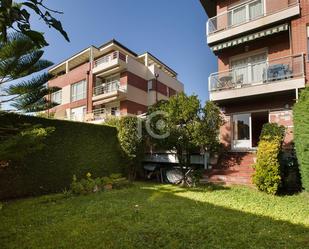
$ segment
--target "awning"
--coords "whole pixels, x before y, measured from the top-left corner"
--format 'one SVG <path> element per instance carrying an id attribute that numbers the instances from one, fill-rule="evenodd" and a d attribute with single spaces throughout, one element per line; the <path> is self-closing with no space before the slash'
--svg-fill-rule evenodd
<path id="1" fill-rule="evenodd" d="M 261 38 L 277 33 L 281 32 L 286 31 L 289 29 L 289 24 L 285 23 L 287 24 L 282 24 L 275 27 L 274 27 L 261 31 L 251 34 L 232 40 L 218 44 L 212 47 L 211 46 L 211 50 L 215 52 L 218 51 L 223 50 L 223 49 L 235 46 Z"/>

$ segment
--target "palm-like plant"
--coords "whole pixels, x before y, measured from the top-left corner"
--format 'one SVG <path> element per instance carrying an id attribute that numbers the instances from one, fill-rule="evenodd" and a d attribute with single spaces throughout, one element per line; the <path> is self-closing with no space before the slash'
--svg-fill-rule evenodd
<path id="1" fill-rule="evenodd" d="M 47 85 L 48 80 L 52 77 L 50 74 L 44 73 L 31 78 L 26 78 L 22 81 L 16 84 L 15 85 L 12 81 L 23 78 L 32 74 L 37 73 L 51 66 L 53 63 L 47 60 L 42 59 L 43 53 L 44 53 L 29 37 L 19 33 L 14 33 L 9 35 L 6 42 L 0 42 L 0 85 L 10 85 L 3 90 L 0 96 L 1 97 L 0 104 L 11 102 L 11 106 L 20 111 L 31 112 L 45 110 L 55 104 L 49 102 L 47 96 L 51 93 L 58 90 L 57 88 L 48 88 Z"/>

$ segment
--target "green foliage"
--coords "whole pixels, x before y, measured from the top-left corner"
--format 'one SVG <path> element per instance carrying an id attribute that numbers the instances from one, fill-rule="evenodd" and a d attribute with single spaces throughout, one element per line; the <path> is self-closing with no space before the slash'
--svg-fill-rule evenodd
<path id="1" fill-rule="evenodd" d="M 116 129 L 112 127 L 49 119 L 12 114 L 2 114 L 0 117 L 0 129 L 12 126 L 17 127 L 18 124 L 41 125 L 41 128 L 51 127 L 55 127 L 55 131 L 49 136 L 45 138 L 44 142 L 45 146 L 39 151 L 34 152 L 30 155 L 25 156 L 24 160 L 11 162 L 10 167 L 0 168 L 0 199 L 36 195 L 47 193 L 63 191 L 64 189 L 69 187 L 74 174 L 78 177 L 84 176 L 87 172 L 91 172 L 95 175 L 100 176 L 108 176 L 113 173 L 123 173 L 126 162 L 122 155 L 122 151 L 117 138 L 117 133 Z"/>
<path id="2" fill-rule="evenodd" d="M 276 137 L 281 141 L 283 141 L 285 134 L 285 127 L 276 123 L 267 123 L 263 125 L 262 131 L 260 136 L 260 140 L 265 140 L 269 139 L 271 140 L 275 137 Z"/>
<path id="3" fill-rule="evenodd" d="M 6 43 L 0 41 L 0 66 L 0 79 L 1 77 L 0 85 L 5 84 L 41 71 L 49 67 L 53 64 L 49 61 L 42 59 L 43 53 L 44 53 L 42 49 L 38 49 L 34 42 L 26 36 L 16 33 L 11 34 Z M 47 73 L 43 73 L 34 77 L 10 85 L 0 93 L 1 99 L 0 104 L 3 103 L 10 102 L 11 106 L 21 111 L 30 112 L 34 112 L 49 109 L 57 104 L 51 102 L 45 97 L 59 89 L 55 87 L 51 88 L 47 88 L 46 84 L 51 78 L 53 76 Z"/>
<path id="4" fill-rule="evenodd" d="M 219 132 L 220 128 L 224 123 L 224 121 L 219 108 L 214 102 L 208 101 L 205 105 L 201 110 L 198 121 L 194 130 L 194 143 L 199 146 L 205 151 L 207 151 L 211 153 L 218 152 L 220 145 L 219 136 Z"/>
<path id="5" fill-rule="evenodd" d="M 295 104 L 294 109 L 294 136 L 295 146 L 298 162 L 299 162 L 301 178 L 302 186 L 305 190 L 305 191 L 309 192 L 309 110 L 309 89 L 307 86 L 301 93 L 298 103 Z"/>
<path id="6" fill-rule="evenodd" d="M 6 136 L 6 139 L 0 139 L 1 142 L 0 147 L 0 159 L 6 161 L 22 160 L 25 156 L 40 150 L 44 148 L 44 140 L 55 130 L 54 127 L 49 127 L 43 128 L 38 125 L 29 128 L 24 130 L 15 135 L 10 136 Z"/>
<path id="7" fill-rule="evenodd" d="M 116 188 L 118 189 L 126 187 L 128 187 L 130 184 L 126 179 L 121 176 L 121 174 L 111 174 L 108 178 L 107 176 L 103 177 L 92 178 L 91 174 L 87 172 L 86 177 L 87 178 L 82 178 L 79 182 L 74 174 L 73 179 L 73 180 L 71 184 L 71 190 L 73 194 L 80 195 L 84 195 L 98 192 L 104 190 L 108 190 L 112 188 Z"/>
<path id="8" fill-rule="evenodd" d="M 258 189 L 269 194 L 277 194 L 278 192 L 281 181 L 280 170 L 280 166 L 278 156 L 280 152 L 281 146 L 281 141 L 275 138 L 272 140 L 262 140 L 259 142 L 257 156 L 257 161 L 254 167 L 256 171 L 253 177 L 253 181 Z"/>
<path id="9" fill-rule="evenodd" d="M 6 42 L 10 30 L 14 30 L 28 37 L 35 43 L 39 46 L 43 47 L 48 45 L 44 37 L 43 33 L 36 31 L 31 28 L 30 16 L 36 15 L 39 19 L 44 21 L 49 28 L 53 28 L 61 33 L 64 38 L 69 41 L 68 35 L 64 30 L 60 21 L 54 18 L 51 13 L 63 14 L 58 11 L 52 10 L 45 6 L 42 0 L 26 0 L 22 2 L 17 3 L 11 0 L 0 0 L 0 40 Z"/>
<path id="10" fill-rule="evenodd" d="M 137 171 L 140 167 L 142 159 L 144 155 L 144 141 L 142 136 L 139 132 L 139 128 L 138 123 L 139 121 L 137 117 L 133 117 L 127 116 L 129 117 L 124 117 L 119 120 L 119 124 L 117 125 L 118 131 L 118 136 L 119 142 L 124 153 L 128 161 L 128 177 L 130 180 L 134 180 L 136 176 Z"/>
<path id="11" fill-rule="evenodd" d="M 198 151 L 204 151 L 215 152 L 219 145 L 218 135 L 220 127 L 223 123 L 219 108 L 212 102 L 206 102 L 205 106 L 201 107 L 198 97 L 194 95 L 188 97 L 185 93 L 181 93 L 172 97 L 167 101 L 161 101 L 150 109 L 148 115 L 149 117 L 145 124 L 156 134 L 160 136 L 153 136 L 151 133 L 149 140 L 158 147 L 168 150 L 175 150 L 179 161 L 179 164 L 182 169 L 183 177 L 183 181 L 186 182 L 185 169 L 186 168 L 190 167 L 190 153 Z"/>

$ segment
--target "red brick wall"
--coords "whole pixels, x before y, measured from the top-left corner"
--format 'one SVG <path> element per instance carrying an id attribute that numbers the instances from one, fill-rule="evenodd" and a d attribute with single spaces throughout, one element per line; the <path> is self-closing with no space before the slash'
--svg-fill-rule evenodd
<path id="1" fill-rule="evenodd" d="M 141 114 L 146 112 L 147 110 L 147 106 L 139 104 L 135 102 L 127 100 L 125 100 L 120 102 L 120 110 L 122 114 Z"/>
<path id="2" fill-rule="evenodd" d="M 144 79 L 128 71 L 127 71 L 122 74 L 122 78 L 127 78 L 127 84 L 128 84 L 144 91 L 147 92 L 147 80 Z M 124 80 L 123 81 L 124 83 Z"/>
<path id="3" fill-rule="evenodd" d="M 82 106 L 86 106 L 87 100 L 85 99 L 81 99 L 83 100 L 80 100 L 73 102 L 61 105 L 59 105 L 51 109 L 50 108 L 50 112 L 57 112 L 65 110 L 69 108 L 72 109 L 72 108 L 76 108 Z"/>
<path id="4" fill-rule="evenodd" d="M 60 76 L 56 78 L 49 81 L 48 84 L 50 86 L 56 86 L 61 88 L 68 85 L 78 82 L 87 78 L 87 71 L 89 71 L 90 67 L 90 63 L 86 63 L 70 71 L 66 74 Z"/>
<path id="5" fill-rule="evenodd" d="M 287 148 L 291 148 L 291 144 L 293 141 L 293 115 L 292 110 L 285 110 L 281 111 L 276 111 L 270 112 L 270 122 L 272 123 L 276 123 L 280 125 L 282 125 L 286 127 L 286 133 L 284 141 L 284 147 Z"/>
<path id="6" fill-rule="evenodd" d="M 260 39 L 258 42 L 256 41 L 246 44 L 246 49 L 244 45 L 240 46 L 231 48 L 221 51 L 218 55 L 218 68 L 219 72 L 222 71 L 229 70 L 230 68 L 229 62 L 231 57 L 236 55 L 240 55 L 245 53 L 249 53 L 253 51 L 265 48 L 268 48 L 268 56 L 270 61 L 274 59 L 279 58 L 290 55 L 291 51 L 290 49 L 289 34 L 287 31 L 282 33 L 265 39 Z"/>
<path id="7" fill-rule="evenodd" d="M 268 14 L 271 13 L 273 13 L 281 9 L 285 9 L 286 8 L 293 3 L 295 3 L 298 1 L 296 0 L 266 0 L 266 10 Z M 217 12 L 218 14 L 224 12 L 234 5 L 236 5 L 242 1 L 239 0 L 218 0 L 217 3 Z"/>
<path id="8" fill-rule="evenodd" d="M 128 84 L 133 86 L 146 92 L 148 92 L 148 84 L 147 80 L 144 79 L 128 71 L 124 71 L 126 72 L 122 72 L 120 76 L 120 83 L 121 85 L 125 85 Z M 168 96 L 168 92 L 167 88 L 169 88 L 170 93 L 170 97 L 171 96 L 176 94 L 176 91 L 174 89 L 170 88 L 165 84 L 159 81 L 158 80 L 158 84 L 157 89 L 159 94 L 160 93 L 166 96 Z M 152 85 L 152 90 L 156 90 L 156 81 L 154 80 L 152 80 L 153 84 Z"/>

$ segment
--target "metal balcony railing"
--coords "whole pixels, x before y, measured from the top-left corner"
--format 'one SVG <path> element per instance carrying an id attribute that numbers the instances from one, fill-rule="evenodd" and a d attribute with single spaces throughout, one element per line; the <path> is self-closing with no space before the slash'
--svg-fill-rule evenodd
<path id="1" fill-rule="evenodd" d="M 245 87 L 254 85 L 259 84 L 264 84 L 276 82 L 297 78 L 304 77 L 304 54 L 288 56 L 268 61 L 250 64 L 240 67 L 236 67 L 226 71 L 218 72 L 214 73 L 209 76 L 209 92 Z"/>
<path id="2" fill-rule="evenodd" d="M 118 51 L 115 51 L 111 53 L 100 58 L 96 60 L 94 64 L 95 64 L 94 66 L 96 67 L 103 64 L 109 63 L 114 60 L 116 59 L 120 59 L 124 61 L 126 61 L 126 55 L 125 55 Z"/>
<path id="3" fill-rule="evenodd" d="M 99 95 L 108 93 L 120 90 L 121 91 L 126 91 L 126 88 L 122 86 L 120 86 L 120 81 L 118 80 L 116 80 L 111 82 L 102 84 L 93 88 L 93 96 L 97 96 Z"/>
<path id="4" fill-rule="evenodd" d="M 108 118 L 109 117 L 118 117 L 120 116 L 120 112 L 118 108 L 114 108 L 117 110 L 115 110 L 112 108 L 102 108 L 98 109 L 95 109 L 91 112 L 87 113 L 86 116 L 85 120 L 87 121 L 104 120 Z"/>
<path id="5" fill-rule="evenodd" d="M 270 15 L 288 8 L 300 3 L 299 0 L 249 0 L 238 6 L 229 10 L 219 14 L 216 16 L 209 19 L 207 23 L 207 35 L 211 35 L 218 32 L 232 28 L 268 15 Z"/>

